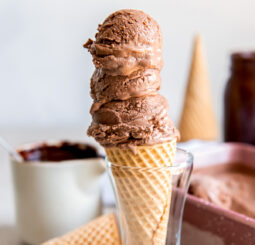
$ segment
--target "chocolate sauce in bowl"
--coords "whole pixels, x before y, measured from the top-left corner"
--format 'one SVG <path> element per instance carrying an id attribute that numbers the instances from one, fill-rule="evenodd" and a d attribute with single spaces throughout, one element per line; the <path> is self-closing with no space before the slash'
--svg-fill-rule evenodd
<path id="1" fill-rule="evenodd" d="M 18 150 L 19 154 L 23 157 L 24 161 L 33 162 L 31 161 L 44 162 L 57 162 L 69 160 L 75 160 L 82 159 L 95 158 L 100 157 L 95 147 L 92 146 L 84 143 L 74 143 L 66 141 L 62 141 L 56 144 L 50 144 L 46 142 L 43 142 L 35 145 L 28 149 L 22 149 Z"/>

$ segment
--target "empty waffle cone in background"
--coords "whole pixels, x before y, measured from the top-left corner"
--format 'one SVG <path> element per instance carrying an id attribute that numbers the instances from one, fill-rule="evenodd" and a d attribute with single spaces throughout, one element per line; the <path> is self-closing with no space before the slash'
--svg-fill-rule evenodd
<path id="1" fill-rule="evenodd" d="M 115 216 L 112 212 L 111 214 L 107 214 L 102 216 L 75 230 L 61 237 L 53 239 L 49 241 L 42 244 L 43 245 L 121 245 L 120 241 L 118 228 Z"/>
<path id="2" fill-rule="evenodd" d="M 105 148 L 108 159 L 113 164 L 111 167 L 114 180 L 118 194 L 119 207 L 122 221 L 121 223 L 126 226 L 124 230 L 129 231 L 125 235 L 129 245 L 163 245 L 166 241 L 168 222 L 170 207 L 172 188 L 171 168 L 164 168 L 173 164 L 175 158 L 176 146 L 176 139 L 172 141 L 152 146 L 137 146 L 135 155 L 131 150 L 114 147 L 112 148 Z"/>
<path id="3" fill-rule="evenodd" d="M 209 81 L 207 69 L 205 59 L 204 57 L 202 44 L 200 36 L 196 36 L 194 43 L 193 55 L 190 70 L 184 103 L 182 112 L 179 124 L 179 129 L 181 136 L 181 141 L 187 141 L 192 139 L 211 140 L 216 140 L 218 137 L 218 129 L 216 119 L 214 112 L 211 98 Z"/>

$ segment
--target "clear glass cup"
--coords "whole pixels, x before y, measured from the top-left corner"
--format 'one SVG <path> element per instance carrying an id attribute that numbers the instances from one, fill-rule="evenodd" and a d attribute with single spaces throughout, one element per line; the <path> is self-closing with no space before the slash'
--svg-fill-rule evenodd
<path id="1" fill-rule="evenodd" d="M 134 167 L 117 165 L 107 160 L 108 170 L 115 196 L 118 220 L 121 238 L 123 245 L 176 245 L 180 244 L 180 240 L 182 220 L 183 210 L 193 164 L 193 158 L 192 154 L 184 150 L 178 149 L 177 148 L 174 165 L 165 167 Z"/>

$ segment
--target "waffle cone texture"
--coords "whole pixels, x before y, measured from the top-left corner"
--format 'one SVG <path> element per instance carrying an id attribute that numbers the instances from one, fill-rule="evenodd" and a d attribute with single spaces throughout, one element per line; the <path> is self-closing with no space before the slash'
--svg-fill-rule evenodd
<path id="1" fill-rule="evenodd" d="M 126 231 L 124 235 L 124 241 L 128 241 L 128 245 L 163 245 L 166 241 L 168 222 L 170 207 L 172 188 L 171 168 L 165 168 L 172 165 L 174 161 L 176 149 L 176 139 L 172 141 L 152 146 L 138 146 L 135 155 L 131 150 L 114 147 L 105 149 L 107 154 L 108 159 L 112 164 L 111 168 L 112 176 L 114 180 L 118 198 L 119 213 L 122 227 L 121 228 Z"/>
<path id="2" fill-rule="evenodd" d="M 61 237 L 53 239 L 49 241 L 42 244 L 43 245 L 121 245 L 120 241 L 118 228 L 116 220 L 115 215 L 111 213 L 111 214 L 104 215 L 77 229 Z"/>
<path id="3" fill-rule="evenodd" d="M 196 36 L 194 44 L 193 55 L 191 63 L 188 81 L 184 103 L 182 112 L 179 124 L 179 128 L 181 136 L 181 141 L 187 141 L 192 139 L 211 140 L 216 140 L 219 134 L 216 119 L 213 108 L 211 95 L 210 91 L 209 80 L 206 64 L 203 52 L 202 42 L 200 37 Z"/>

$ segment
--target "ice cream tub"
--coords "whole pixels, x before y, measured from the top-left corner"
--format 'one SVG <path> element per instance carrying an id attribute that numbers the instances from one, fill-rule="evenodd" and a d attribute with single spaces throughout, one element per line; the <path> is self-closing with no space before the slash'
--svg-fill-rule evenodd
<path id="1" fill-rule="evenodd" d="M 97 217 L 102 213 L 101 186 L 102 178 L 105 171 L 104 161 L 97 153 L 95 148 L 84 143 L 80 143 L 67 141 L 48 141 L 22 145 L 16 149 L 23 156 L 24 162 L 18 162 L 12 158 L 10 159 L 13 178 L 13 182 L 16 214 L 16 225 L 17 231 L 20 241 L 26 244 L 39 244 L 54 237 L 59 236 L 84 224 Z"/>
<path id="2" fill-rule="evenodd" d="M 234 245 L 255 245 L 255 219 L 246 215 L 221 207 L 220 206 L 189 194 L 186 203 L 184 211 L 184 217 L 182 231 L 182 245 L 190 244 L 219 245 L 231 244 Z M 251 172 L 255 170 L 255 147 L 249 145 L 234 143 L 224 143 L 207 149 L 206 151 L 194 153 L 194 173 L 199 172 L 203 172 L 207 168 L 216 169 L 235 164 L 236 166 L 249 168 Z M 209 184 L 207 188 L 212 188 Z M 252 207 L 252 202 L 248 204 Z M 240 197 L 234 197 L 237 198 L 242 198 L 242 194 Z M 250 195 L 254 195 L 251 192 Z"/>

